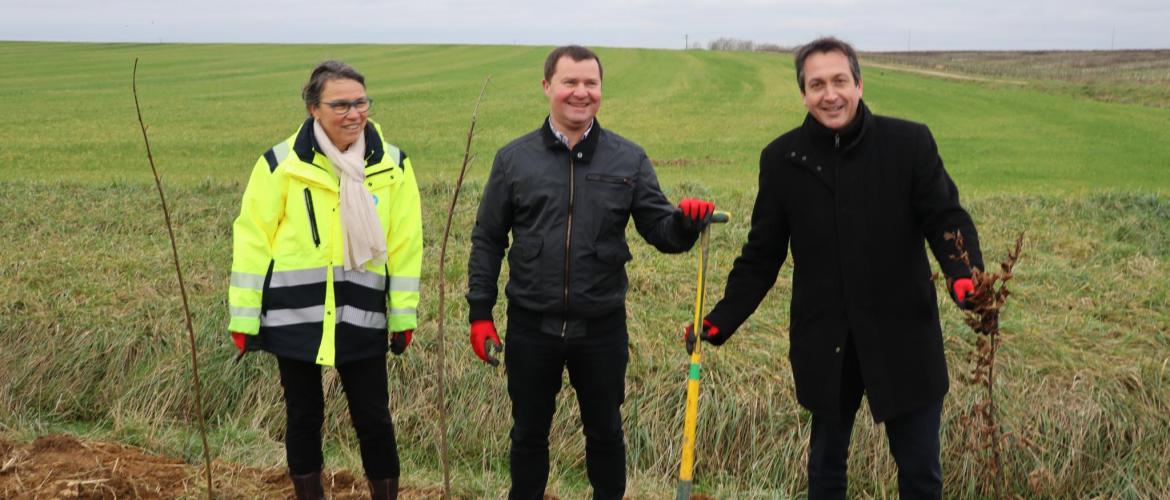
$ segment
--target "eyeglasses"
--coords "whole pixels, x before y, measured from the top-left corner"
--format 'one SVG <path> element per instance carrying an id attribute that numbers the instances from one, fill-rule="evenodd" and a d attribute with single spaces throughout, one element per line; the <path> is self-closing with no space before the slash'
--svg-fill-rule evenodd
<path id="1" fill-rule="evenodd" d="M 363 98 L 350 101 L 339 100 L 321 103 L 329 107 L 338 115 L 347 115 L 351 110 L 355 110 L 359 113 L 367 113 L 372 105 L 373 100 L 369 98 Z"/>

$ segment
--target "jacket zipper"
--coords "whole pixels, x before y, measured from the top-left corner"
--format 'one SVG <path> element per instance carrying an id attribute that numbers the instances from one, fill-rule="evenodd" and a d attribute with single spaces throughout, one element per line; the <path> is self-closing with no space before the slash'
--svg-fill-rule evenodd
<path id="1" fill-rule="evenodd" d="M 320 241 L 317 224 L 315 218 L 315 213 L 312 200 L 312 196 L 309 188 L 307 186 L 304 190 L 304 198 L 310 225 L 311 233 L 315 247 L 319 247 Z"/>
<path id="2" fill-rule="evenodd" d="M 835 149 L 839 149 L 840 145 L 840 136 L 839 134 L 835 134 L 835 143 L 834 147 Z"/>
<path id="3" fill-rule="evenodd" d="M 563 296 L 564 300 L 564 314 L 561 334 L 564 339 L 566 336 L 569 309 L 570 275 L 570 262 L 571 236 L 573 220 L 574 197 L 575 191 L 575 163 L 573 162 L 570 149 L 570 187 L 568 213 L 565 241 L 565 263 L 564 286 Z"/>

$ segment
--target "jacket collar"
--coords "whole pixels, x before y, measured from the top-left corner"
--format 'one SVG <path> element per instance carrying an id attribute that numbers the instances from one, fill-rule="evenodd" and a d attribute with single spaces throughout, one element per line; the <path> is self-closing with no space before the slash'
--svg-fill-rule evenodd
<path id="1" fill-rule="evenodd" d="M 857 112 L 853 121 L 840 131 L 834 131 L 824 126 L 813 117 L 811 113 L 807 114 L 802 126 L 811 143 L 817 147 L 831 150 L 837 147 L 843 150 L 848 151 L 857 145 L 864 137 L 867 130 L 872 127 L 873 117 L 864 101 L 860 99 Z"/>
<path id="2" fill-rule="evenodd" d="M 604 132 L 599 122 L 595 116 L 593 123 L 592 128 L 587 136 L 569 151 L 571 155 L 577 162 L 586 163 L 590 162 L 594 154 L 599 141 L 599 138 Z M 552 130 L 549 119 L 547 116 L 541 128 L 541 135 L 545 146 L 550 149 L 555 149 L 566 150 L 565 144 L 560 141 Z"/>
<path id="3" fill-rule="evenodd" d="M 302 125 L 294 142 L 293 149 L 301 160 L 306 163 L 312 164 L 316 154 L 322 154 L 313 132 L 313 118 L 309 117 Z M 384 156 L 384 150 L 381 138 L 372 121 L 367 121 L 364 132 L 366 147 L 364 155 L 368 167 L 381 162 Z"/>

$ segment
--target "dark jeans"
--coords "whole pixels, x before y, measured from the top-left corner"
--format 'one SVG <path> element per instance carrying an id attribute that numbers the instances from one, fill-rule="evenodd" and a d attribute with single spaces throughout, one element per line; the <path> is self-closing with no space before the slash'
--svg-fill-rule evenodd
<path id="1" fill-rule="evenodd" d="M 388 405 L 388 387 L 385 354 L 336 366 L 347 400 L 352 421 L 358 437 L 363 467 L 368 478 L 373 480 L 398 478 L 400 473 L 394 430 Z M 287 412 L 286 451 L 290 474 L 296 475 L 322 470 L 321 431 L 324 418 L 324 403 L 320 365 L 277 357 Z"/>
<path id="2" fill-rule="evenodd" d="M 518 321 L 510 313 L 505 352 L 509 396 L 512 402 L 513 426 L 511 432 L 510 471 L 512 484 L 509 499 L 543 499 L 549 472 L 549 432 L 556 405 L 556 395 L 562 387 L 562 372 L 567 366 L 571 383 L 577 395 L 586 442 L 586 469 L 596 499 L 621 499 L 625 490 L 625 447 L 620 408 L 624 400 L 625 372 L 628 360 L 628 337 L 624 320 L 624 311 L 620 311 L 621 316 L 615 328 L 592 328 L 585 336 L 564 338 L 539 332 L 539 323 Z"/>
<path id="3" fill-rule="evenodd" d="M 846 498 L 848 450 L 855 416 L 864 389 L 856 354 L 851 342 L 847 341 L 842 381 L 842 415 L 813 414 L 808 465 L 809 489 L 808 496 L 809 500 Z M 891 452 L 898 467 L 898 480 L 900 499 L 942 499 L 942 488 L 939 435 L 942 404 L 941 400 L 934 404 L 890 419 L 884 423 Z"/>

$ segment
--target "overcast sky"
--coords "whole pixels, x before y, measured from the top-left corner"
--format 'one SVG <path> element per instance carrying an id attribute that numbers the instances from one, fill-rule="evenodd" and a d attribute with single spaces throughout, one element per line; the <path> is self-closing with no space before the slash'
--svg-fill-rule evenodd
<path id="1" fill-rule="evenodd" d="M 827 0 L 796 2 L 771 0 L 600 0 L 568 2 L 517 0 L 499 2 L 468 0 L 317 0 L 0 0 L 0 40 L 121 41 L 158 42 L 382 43 L 425 43 L 558 45 L 566 43 L 618 47 L 681 48 L 685 41 L 705 43 L 715 38 L 730 37 L 791 46 L 825 34 L 837 35 L 864 50 L 1050 49 L 1170 48 L 1170 0 L 1022 0 L 1012 1 L 990 0 Z"/>

